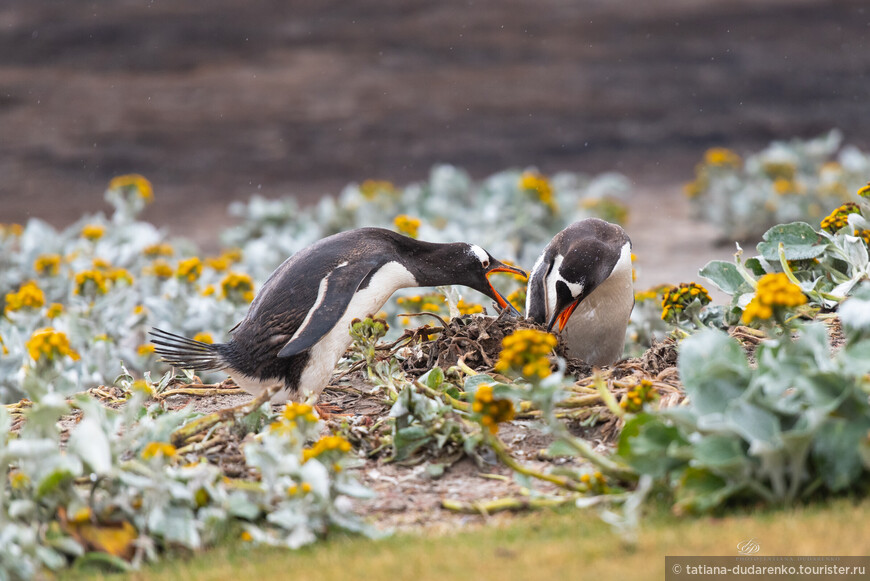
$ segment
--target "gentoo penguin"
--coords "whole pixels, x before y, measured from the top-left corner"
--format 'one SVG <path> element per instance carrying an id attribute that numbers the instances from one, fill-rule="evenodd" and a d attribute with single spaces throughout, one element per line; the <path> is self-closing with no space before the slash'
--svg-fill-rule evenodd
<path id="1" fill-rule="evenodd" d="M 352 320 L 376 313 L 396 290 L 406 287 L 446 285 L 465 285 L 494 299 L 501 308 L 515 309 L 488 281 L 487 274 L 503 271 L 525 274 L 522 270 L 501 263 L 479 246 L 463 243 L 440 244 L 421 241 L 384 229 L 362 228 L 329 236 L 294 254 L 271 274 L 253 301 L 246 316 L 230 332 L 232 337 L 228 343 L 206 344 L 156 329 L 151 332 L 157 353 L 168 363 L 182 368 L 198 370 L 224 370 L 245 390 L 257 396 L 270 387 L 277 390 L 271 401 L 281 404 L 289 399 L 298 401 L 316 398 L 327 384 L 337 362 L 351 343 L 349 329 Z"/>
<path id="2" fill-rule="evenodd" d="M 572 224 L 555 236 L 535 263 L 527 288 L 526 312 L 528 317 L 541 324 L 547 324 L 550 331 L 558 321 L 558 329 L 563 334 L 570 355 L 596 366 L 608 365 L 620 359 L 623 352 L 626 329 L 634 303 L 630 239 L 621 227 L 596 218 L 590 218 Z"/>

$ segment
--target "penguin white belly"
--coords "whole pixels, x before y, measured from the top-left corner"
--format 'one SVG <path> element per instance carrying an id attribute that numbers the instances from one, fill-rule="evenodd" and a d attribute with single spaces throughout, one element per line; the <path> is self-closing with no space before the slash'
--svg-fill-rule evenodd
<path id="1" fill-rule="evenodd" d="M 393 293 L 401 288 L 417 286 L 417 282 L 411 272 L 397 262 L 389 262 L 379 269 L 370 280 L 366 288 L 355 293 L 345 312 L 333 328 L 309 350 L 310 358 L 301 376 L 299 384 L 300 398 L 303 402 L 310 397 L 317 397 L 328 383 L 336 364 L 352 342 L 349 332 L 352 319 L 377 313 Z M 272 402 L 279 402 L 276 396 Z M 286 392 L 283 396 L 285 402 L 287 397 Z"/>
<path id="2" fill-rule="evenodd" d="M 608 365 L 620 359 L 623 353 L 626 329 L 634 303 L 630 251 L 626 248 L 610 276 L 579 304 L 572 314 L 562 332 L 570 355 L 581 359 L 594 366 Z"/>

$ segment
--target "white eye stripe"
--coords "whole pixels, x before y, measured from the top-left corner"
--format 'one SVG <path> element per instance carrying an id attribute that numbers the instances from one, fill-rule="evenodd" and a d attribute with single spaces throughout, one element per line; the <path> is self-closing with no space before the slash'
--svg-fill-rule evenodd
<path id="1" fill-rule="evenodd" d="M 482 248 L 476 245 L 472 244 L 469 247 L 470 251 L 478 258 L 483 266 L 486 267 L 489 265 L 489 257 L 486 251 Z"/>

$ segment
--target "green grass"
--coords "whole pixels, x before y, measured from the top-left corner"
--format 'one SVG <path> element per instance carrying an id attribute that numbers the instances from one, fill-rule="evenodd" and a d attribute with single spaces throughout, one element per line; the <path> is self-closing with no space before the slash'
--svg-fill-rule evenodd
<path id="1" fill-rule="evenodd" d="M 410 579 L 422 581 L 462 578 L 511 580 L 542 578 L 571 578 L 608 579 L 612 578 L 663 579 L 665 555 L 735 555 L 738 542 L 754 538 L 761 548 L 760 555 L 867 555 L 870 548 L 870 501 L 839 500 L 791 510 L 746 512 L 719 518 L 677 518 L 662 510 L 645 518 L 636 547 L 629 547 L 592 512 L 574 511 L 539 513 L 503 521 L 496 525 L 471 528 L 452 535 L 402 534 L 379 540 L 341 536 L 295 552 L 245 546 L 236 542 L 190 558 L 169 558 L 131 576 L 138 580 L 184 579 L 190 581 L 240 578 L 247 579 Z M 84 578 L 85 572 L 70 577 Z M 92 570 L 87 578 L 95 578 Z"/>

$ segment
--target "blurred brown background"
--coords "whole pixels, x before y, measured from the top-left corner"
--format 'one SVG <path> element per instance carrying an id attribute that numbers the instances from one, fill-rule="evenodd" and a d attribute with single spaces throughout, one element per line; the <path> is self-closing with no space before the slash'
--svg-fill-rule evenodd
<path id="1" fill-rule="evenodd" d="M 269 196 L 293 194 L 307 201 L 325 193 L 337 194 L 346 182 L 375 178 L 402 183 L 425 178 L 433 163 L 454 162 L 480 177 L 511 167 L 535 165 L 544 172 L 618 170 L 633 178 L 640 196 L 634 221 L 669 220 L 680 184 L 691 178 L 693 166 L 708 146 L 725 145 L 744 153 L 776 139 L 814 136 L 837 126 L 845 131 L 845 141 L 870 150 L 870 4 L 865 0 L 657 0 L 360 1 L 218 0 L 206 3 L 99 1 L 11 0 L 0 7 L 0 223 L 40 216 L 62 227 L 86 212 L 103 209 L 102 192 L 112 175 L 140 172 L 154 182 L 156 201 L 143 217 L 213 245 L 230 201 L 259 193 Z"/>

